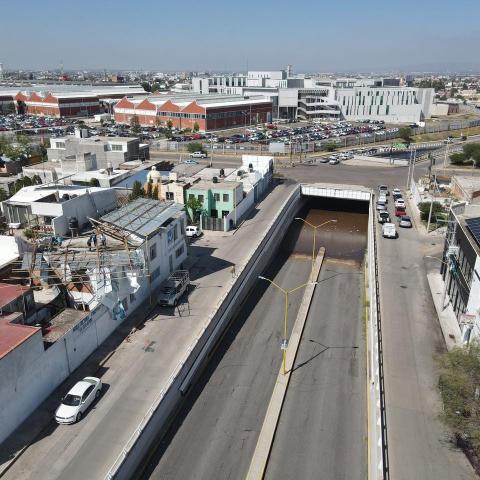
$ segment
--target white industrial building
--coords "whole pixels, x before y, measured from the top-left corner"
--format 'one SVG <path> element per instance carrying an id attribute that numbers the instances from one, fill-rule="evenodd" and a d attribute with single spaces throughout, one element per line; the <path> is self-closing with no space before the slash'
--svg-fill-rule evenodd
<path id="1" fill-rule="evenodd" d="M 432 115 L 434 90 L 429 88 L 413 88 L 409 79 L 403 80 L 392 78 L 339 78 L 335 79 L 316 77 L 307 78 L 303 75 L 292 75 L 290 69 L 277 71 L 250 71 L 245 75 L 219 76 L 192 79 L 193 91 L 204 94 L 211 93 L 251 95 L 263 95 L 272 101 L 274 117 L 296 120 L 311 120 L 315 118 L 357 120 L 381 120 L 391 123 L 417 123 Z"/>
<path id="2" fill-rule="evenodd" d="M 69 219 L 75 217 L 78 221 L 80 228 L 89 222 L 89 218 L 97 218 L 117 207 L 117 196 L 115 190 L 111 188 L 91 187 L 87 188 L 80 186 L 52 184 L 48 185 L 36 185 L 23 188 L 10 198 L 2 203 L 2 211 L 9 224 L 14 225 L 18 228 L 27 227 L 31 225 L 38 225 L 48 232 L 58 235 L 69 235 Z"/>

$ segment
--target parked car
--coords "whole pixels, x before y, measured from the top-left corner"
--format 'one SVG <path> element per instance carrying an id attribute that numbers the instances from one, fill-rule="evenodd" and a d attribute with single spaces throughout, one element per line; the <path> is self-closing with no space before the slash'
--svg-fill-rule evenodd
<path id="1" fill-rule="evenodd" d="M 404 199 L 400 197 L 395 200 L 395 207 L 405 207 L 405 201 Z"/>
<path id="2" fill-rule="evenodd" d="M 185 230 L 185 233 L 187 237 L 199 237 L 201 234 L 201 232 L 198 226 L 196 226 L 190 225 L 192 226 L 187 226 Z"/>
<path id="3" fill-rule="evenodd" d="M 379 194 L 385 194 L 387 197 L 389 194 L 388 185 L 380 185 L 379 188 Z"/>
<path id="4" fill-rule="evenodd" d="M 188 159 L 183 162 L 185 164 L 198 164 L 198 162 L 192 159 Z"/>
<path id="5" fill-rule="evenodd" d="M 329 163 L 329 161 L 330 161 L 328 157 L 321 157 L 319 160 L 320 163 Z"/>
<path id="6" fill-rule="evenodd" d="M 197 151 L 190 154 L 191 159 L 192 158 L 206 158 L 208 157 L 207 153 L 199 151 Z"/>
<path id="7" fill-rule="evenodd" d="M 328 163 L 331 165 L 335 165 L 340 163 L 339 160 L 335 158 L 336 159 L 330 159 Z"/>
<path id="8" fill-rule="evenodd" d="M 172 307 L 176 306 L 179 300 L 187 289 L 190 283 L 188 270 L 179 270 L 172 273 L 163 283 L 160 288 L 160 292 L 158 296 L 158 303 L 162 306 L 168 306 Z"/>
<path id="9" fill-rule="evenodd" d="M 392 190 L 392 194 L 393 196 L 397 195 L 401 196 L 402 195 L 400 190 L 399 188 L 395 188 Z"/>
<path id="10" fill-rule="evenodd" d="M 379 212 L 383 211 L 387 211 L 387 208 L 385 204 L 381 203 L 377 203 L 376 208 L 377 211 Z"/>
<path id="11" fill-rule="evenodd" d="M 406 228 L 412 228 L 412 224 L 411 219 L 409 216 L 403 215 L 405 216 L 401 216 L 399 220 L 399 227 Z"/>
<path id="12" fill-rule="evenodd" d="M 378 211 L 377 217 L 378 223 L 382 224 L 391 222 L 389 214 L 386 210 L 384 211 Z"/>
<path id="13" fill-rule="evenodd" d="M 85 412 L 95 399 L 99 398 L 101 394 L 102 384 L 101 379 L 94 377 L 85 377 L 84 379 L 76 383 L 62 399 L 60 404 L 55 413 L 55 420 L 60 424 L 71 424 L 80 421 L 80 420 Z"/>
<path id="14" fill-rule="evenodd" d="M 398 217 L 406 216 L 406 210 L 404 206 L 396 206 L 395 209 L 395 216 Z"/>
<path id="15" fill-rule="evenodd" d="M 397 238 L 397 234 L 395 224 L 391 223 L 384 223 L 382 227 L 382 234 L 384 238 Z"/>

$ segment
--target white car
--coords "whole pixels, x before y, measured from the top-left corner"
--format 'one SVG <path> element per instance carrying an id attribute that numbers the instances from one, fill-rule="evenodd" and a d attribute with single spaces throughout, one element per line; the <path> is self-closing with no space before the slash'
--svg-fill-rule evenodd
<path id="1" fill-rule="evenodd" d="M 184 164 L 188 164 L 197 165 L 198 163 L 198 162 L 192 159 L 188 159 L 184 161 Z"/>
<path id="2" fill-rule="evenodd" d="M 102 384 L 101 379 L 94 377 L 85 377 L 84 379 L 76 383 L 61 401 L 60 405 L 55 412 L 55 420 L 60 424 L 71 424 L 80 421 L 80 420 L 85 412 L 95 399 L 99 398 L 101 394 Z"/>
<path id="3" fill-rule="evenodd" d="M 185 235 L 188 237 L 199 237 L 201 234 L 201 232 L 198 226 L 192 226 L 187 226 L 185 230 Z"/>
<path id="4" fill-rule="evenodd" d="M 191 153 L 190 156 L 192 158 L 207 158 L 207 153 L 198 151 Z"/>
<path id="5" fill-rule="evenodd" d="M 392 191 L 392 195 L 401 195 L 401 192 L 399 188 L 394 188 Z"/>
<path id="6" fill-rule="evenodd" d="M 397 238 L 397 234 L 395 224 L 391 223 L 384 223 L 382 227 L 382 234 L 384 238 Z"/>
<path id="7" fill-rule="evenodd" d="M 397 198 L 399 199 L 395 200 L 395 207 L 405 207 L 405 202 L 403 198 Z"/>

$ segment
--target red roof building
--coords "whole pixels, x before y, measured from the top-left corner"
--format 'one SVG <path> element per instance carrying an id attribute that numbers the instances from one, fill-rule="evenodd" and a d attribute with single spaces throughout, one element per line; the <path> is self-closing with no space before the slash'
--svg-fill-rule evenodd
<path id="1" fill-rule="evenodd" d="M 244 97 L 239 95 L 230 96 L 224 95 L 179 95 L 175 96 L 153 95 L 146 98 L 123 99 L 114 106 L 114 117 L 116 122 L 129 124 L 133 116 L 137 116 L 139 123 L 143 126 L 166 126 L 170 121 L 174 128 L 182 129 L 186 128 L 193 129 L 197 124 L 200 131 L 215 130 L 271 121 L 272 111 L 272 101 L 263 96 Z"/>

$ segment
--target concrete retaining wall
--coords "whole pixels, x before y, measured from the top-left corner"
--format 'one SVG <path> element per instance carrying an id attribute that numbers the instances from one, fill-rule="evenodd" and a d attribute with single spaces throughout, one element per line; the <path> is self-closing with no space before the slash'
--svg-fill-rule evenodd
<path id="1" fill-rule="evenodd" d="M 204 330 L 188 349 L 183 361 L 175 369 L 166 385 L 157 398 L 109 471 L 106 478 L 130 479 L 149 451 L 154 440 L 165 431 L 172 416 L 178 409 L 182 401 L 182 396 L 198 378 L 207 364 L 209 357 L 217 342 L 233 317 L 238 312 L 238 307 L 243 301 L 257 280 L 257 276 L 264 270 L 280 245 L 287 230 L 286 228 L 305 202 L 301 195 L 300 187 L 297 187 L 286 200 L 264 235 L 259 239 L 252 255 L 246 263 L 237 267 L 238 276 L 234 281 L 232 287 L 220 301 L 215 312 L 207 323 Z"/>

